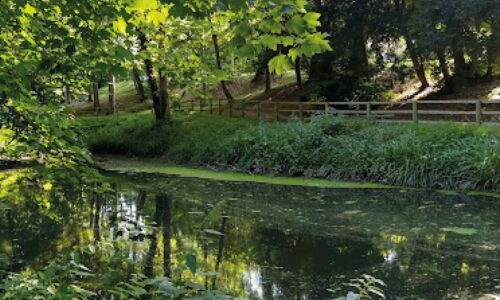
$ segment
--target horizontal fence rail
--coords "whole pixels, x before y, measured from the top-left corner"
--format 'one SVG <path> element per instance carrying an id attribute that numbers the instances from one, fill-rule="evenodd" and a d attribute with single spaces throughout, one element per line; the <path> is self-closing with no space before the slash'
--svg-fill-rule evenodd
<path id="1" fill-rule="evenodd" d="M 239 101 L 228 102 L 227 100 L 193 100 L 179 103 L 173 105 L 173 111 L 190 112 L 224 115 L 234 117 L 275 121 L 284 121 L 294 118 L 302 120 L 308 120 L 315 115 L 327 113 L 332 115 L 355 116 L 368 118 L 376 121 L 397 123 L 412 122 L 417 123 L 442 122 L 492 123 L 500 124 L 500 100 L 426 100 L 395 102 L 368 102 L 364 101 L 350 102 L 335 101 L 331 102 L 305 102 Z"/>

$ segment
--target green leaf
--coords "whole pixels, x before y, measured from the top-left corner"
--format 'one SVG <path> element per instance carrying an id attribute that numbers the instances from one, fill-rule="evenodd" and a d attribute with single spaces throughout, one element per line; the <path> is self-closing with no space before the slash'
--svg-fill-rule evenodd
<path id="1" fill-rule="evenodd" d="M 234 30 L 235 35 L 239 35 L 242 36 L 247 37 L 250 35 L 251 35 L 252 30 L 250 26 L 249 27 L 247 23 L 242 22 L 237 25 Z"/>
<path id="2" fill-rule="evenodd" d="M 236 49 L 236 51 L 235 51 L 237 55 L 242 56 L 250 57 L 254 55 L 255 55 L 255 48 L 251 45 L 250 45 L 246 44 L 248 45 L 244 45 L 241 47 Z"/>
<path id="3" fill-rule="evenodd" d="M 24 6 L 23 13 L 30 15 L 31 16 L 32 16 L 37 12 L 36 8 L 32 6 L 28 3 Z"/>
<path id="4" fill-rule="evenodd" d="M 142 11 L 149 10 L 154 10 L 158 8 L 158 1 L 156 0 L 135 0 L 131 8 Z"/>
<path id="5" fill-rule="evenodd" d="M 293 48 L 289 50 L 288 55 L 291 58 L 292 62 L 295 62 L 297 58 L 301 56 L 302 54 L 300 50 L 296 48 Z"/>
<path id="6" fill-rule="evenodd" d="M 279 37 L 274 35 L 263 35 L 260 39 L 260 43 L 267 48 L 272 49 L 270 50 L 276 51 L 277 49 L 277 45 L 280 44 L 281 41 Z"/>
<path id="7" fill-rule="evenodd" d="M 321 14 L 314 12 L 309 12 L 305 14 L 303 18 L 306 23 L 308 27 L 313 29 L 318 27 L 322 25 L 321 24 L 319 20 L 321 16 Z"/>
<path id="8" fill-rule="evenodd" d="M 147 16 L 147 21 L 152 23 L 156 26 L 160 25 L 160 24 L 165 22 L 168 15 L 168 12 L 162 12 L 155 10 L 153 10 L 149 12 Z"/>
<path id="9" fill-rule="evenodd" d="M 297 15 L 295 15 L 288 22 L 287 21 L 286 28 L 290 33 L 300 35 L 304 33 L 306 29 L 306 23 L 303 18 Z"/>
<path id="10" fill-rule="evenodd" d="M 267 32 L 276 34 L 280 34 L 282 31 L 282 25 L 278 22 L 274 20 L 264 20 L 259 23 L 259 29 L 265 32 Z"/>
<path id="11" fill-rule="evenodd" d="M 294 38 L 290 36 L 285 36 L 281 37 L 281 42 L 285 47 L 292 46 L 294 43 Z"/>
<path id="12" fill-rule="evenodd" d="M 124 35 L 126 34 L 127 24 L 125 20 L 121 17 L 119 19 L 113 22 L 113 27 L 114 31 L 120 34 Z"/>
<path id="13" fill-rule="evenodd" d="M 186 266 L 188 267 L 192 274 L 195 274 L 197 270 L 197 260 L 195 256 L 196 255 L 191 254 L 187 254 L 189 255 L 186 255 Z"/>
<path id="14" fill-rule="evenodd" d="M 285 55 L 281 54 L 274 57 L 270 60 L 268 65 L 271 72 L 275 72 L 276 74 L 280 75 L 284 72 L 291 69 L 291 64 L 289 58 Z"/>
<path id="15" fill-rule="evenodd" d="M 300 47 L 301 53 L 306 56 L 308 57 L 312 57 L 313 55 L 321 53 L 332 50 L 331 47 L 326 39 L 326 35 L 321 33 L 316 33 L 312 34 L 309 34 L 306 38 L 302 45 Z"/>

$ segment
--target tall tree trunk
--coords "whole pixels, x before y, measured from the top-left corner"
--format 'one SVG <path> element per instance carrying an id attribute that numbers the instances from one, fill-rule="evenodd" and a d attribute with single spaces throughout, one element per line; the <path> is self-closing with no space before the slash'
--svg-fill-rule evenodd
<path id="1" fill-rule="evenodd" d="M 463 49 L 457 49 L 453 51 L 454 67 L 454 74 L 456 78 L 461 79 L 465 79 L 468 77 L 467 74 L 467 65 L 465 61 Z"/>
<path id="2" fill-rule="evenodd" d="M 170 240 L 172 236 L 171 228 L 172 228 L 171 224 L 172 208 L 172 200 L 166 195 L 162 195 L 162 220 L 163 242 L 163 269 L 165 277 L 170 278 L 171 276 L 171 245 Z"/>
<path id="3" fill-rule="evenodd" d="M 19 257 L 22 252 L 18 250 L 21 250 L 19 246 L 19 239 L 16 233 L 16 228 L 17 228 L 14 221 L 14 217 L 12 215 L 12 209 L 11 211 L 10 209 L 6 211 L 7 223 L 8 223 L 7 230 L 10 242 L 11 248 L 11 252 L 10 271 L 14 272 L 18 271 L 21 264 Z"/>
<path id="4" fill-rule="evenodd" d="M 268 66 L 266 64 L 265 73 L 265 91 L 266 93 L 270 91 L 271 91 L 272 87 L 272 80 L 271 73 Z"/>
<path id="5" fill-rule="evenodd" d="M 94 108 L 94 112 L 99 113 L 100 111 L 100 106 L 99 93 L 98 80 L 96 76 L 93 83 L 93 88 Z"/>
<path id="6" fill-rule="evenodd" d="M 410 55 L 415 72 L 418 78 L 421 83 L 421 89 L 426 89 L 429 85 L 428 81 L 426 77 L 424 68 L 423 63 L 421 58 L 418 54 L 416 50 L 413 42 L 410 37 L 406 34 L 405 38 L 407 46 L 408 51 Z"/>
<path id="7" fill-rule="evenodd" d="M 306 85 L 310 83 L 323 81 L 331 79 L 332 73 L 334 73 L 333 66 L 332 62 L 334 58 L 331 52 L 328 52 L 315 55 L 311 58 L 308 70 L 308 79 Z M 328 7 L 326 2 L 322 0 L 314 0 L 314 11 L 315 11 L 321 14 L 321 26 L 318 31 L 323 32 L 331 32 L 327 25 L 328 23 L 326 19 Z M 326 88 L 322 88 L 319 94 L 323 94 L 326 92 Z"/>
<path id="8" fill-rule="evenodd" d="M 89 91 L 88 98 L 88 102 L 91 103 L 93 102 L 93 95 L 92 97 L 93 91 L 93 83 L 91 83 L 88 90 Z"/>
<path id="9" fill-rule="evenodd" d="M 252 82 L 259 82 L 265 74 L 265 68 L 258 66 L 256 70 L 255 71 L 253 79 L 252 77 Z"/>
<path id="10" fill-rule="evenodd" d="M 68 105 L 71 104 L 71 93 L 69 87 L 66 85 L 63 86 L 63 87 L 65 103 L 66 104 Z"/>
<path id="11" fill-rule="evenodd" d="M 222 262 L 223 256 L 223 252 L 225 240 L 226 231 L 227 217 L 223 215 L 221 222 L 220 228 L 219 231 L 223 234 L 219 236 L 218 250 L 217 255 L 215 267 L 215 272 L 218 273 L 219 271 L 220 266 Z M 217 276 L 214 276 L 212 280 L 212 289 L 215 289 Z"/>
<path id="12" fill-rule="evenodd" d="M 137 83 L 134 77 L 133 80 L 134 88 L 136 91 L 137 96 L 139 94 L 138 91 Z"/>
<path id="13" fill-rule="evenodd" d="M 153 101 L 153 107 L 156 119 L 156 120 L 160 121 L 165 119 L 165 115 L 162 112 L 162 107 L 160 97 L 160 93 L 155 75 L 153 64 L 150 58 L 146 58 L 144 61 L 145 68 L 151 93 L 151 97 Z M 139 36 L 140 43 L 142 50 L 146 50 L 147 48 L 146 44 L 147 40 L 145 35 L 142 33 L 140 33 Z"/>
<path id="14" fill-rule="evenodd" d="M 154 272 L 154 258 L 156 254 L 157 250 L 158 228 L 154 227 L 150 237 L 150 243 L 148 251 L 147 250 L 144 266 L 144 272 L 143 270 L 144 275 L 148 278 L 153 278 Z"/>
<path id="15" fill-rule="evenodd" d="M 451 78 L 449 73 L 448 66 L 445 55 L 444 50 L 439 49 L 437 52 L 438 59 L 440 64 L 440 68 L 443 75 L 445 86 L 445 91 L 450 94 L 453 90 L 453 85 L 451 81 Z"/>
<path id="16" fill-rule="evenodd" d="M 142 103 L 146 99 L 144 87 L 142 83 L 139 70 L 136 68 L 134 68 L 133 71 L 133 75 L 134 83 L 136 90 L 136 91 L 139 96 L 139 99 Z"/>
<path id="17" fill-rule="evenodd" d="M 101 195 L 100 195 L 96 192 L 91 192 L 93 193 L 93 197 L 95 197 L 95 207 L 96 207 L 94 216 L 93 227 L 93 231 L 94 243 L 96 243 L 100 241 L 101 237 L 101 229 L 100 218 L 102 206 L 102 200 Z"/>
<path id="18" fill-rule="evenodd" d="M 201 58 L 204 63 L 206 59 L 206 52 L 207 48 L 205 46 L 201 46 L 203 47 L 200 47 L 201 54 Z M 202 83 L 202 89 L 204 93 L 207 93 L 208 91 L 208 86 L 206 82 L 204 80 Z"/>
<path id="19" fill-rule="evenodd" d="M 300 90 L 302 89 L 302 85 L 301 62 L 300 58 L 296 58 L 295 64 L 296 82 L 298 89 Z"/>
<path id="20" fill-rule="evenodd" d="M 169 101 L 168 88 L 168 80 L 164 72 L 159 71 L 160 87 L 160 113 L 163 118 L 162 120 L 166 120 L 169 121 L 170 119 Z"/>
<path id="21" fill-rule="evenodd" d="M 364 32 L 360 32 L 354 36 L 353 45 L 351 56 L 351 66 L 353 70 L 357 77 L 369 77 L 368 70 L 368 59 L 366 47 L 366 40 Z"/>
<path id="22" fill-rule="evenodd" d="M 144 268 L 144 275 L 149 278 L 152 278 L 154 274 L 154 260 L 158 247 L 158 234 L 161 227 L 162 232 L 163 242 L 163 263 L 164 275 L 169 278 L 171 274 L 170 267 L 171 245 L 170 247 L 172 204 L 171 200 L 166 194 L 157 194 L 155 198 L 155 209 L 154 220 L 156 224 L 153 230 L 153 232 L 150 238 L 150 245 L 146 257 Z"/>
<path id="23" fill-rule="evenodd" d="M 109 100 L 110 110 L 112 114 L 116 114 L 116 79 L 114 75 L 109 75 L 108 85 L 109 95 Z"/>
<path id="24" fill-rule="evenodd" d="M 353 5 L 356 7 L 355 13 L 354 13 L 349 21 L 349 26 L 353 26 L 353 31 L 351 36 L 351 40 L 352 44 L 351 49 L 350 62 L 351 68 L 356 77 L 361 78 L 365 78 L 369 76 L 368 63 L 367 45 L 366 24 L 365 20 L 366 16 L 367 5 L 366 1 L 355 1 Z"/>
<path id="25" fill-rule="evenodd" d="M 269 50 L 265 50 L 267 51 L 262 52 L 257 59 L 256 68 L 256 70 L 252 82 L 259 82 L 265 75 L 266 69 L 268 65 L 269 60 L 275 55 L 275 51 Z"/>
<path id="26" fill-rule="evenodd" d="M 493 78 L 495 66 L 498 68 L 500 67 L 500 38 L 497 33 L 498 31 L 493 25 L 491 34 L 490 39 L 487 45 L 487 60 L 488 62 L 487 71 L 485 75 L 486 78 Z M 497 26 L 499 30 L 500 26 Z"/>
<path id="27" fill-rule="evenodd" d="M 222 65 L 220 54 L 220 51 L 218 42 L 218 38 L 216 34 L 213 34 L 212 37 L 213 44 L 216 57 L 216 61 L 217 67 L 219 70 L 223 70 Z M 226 97 L 228 101 L 232 102 L 234 99 L 228 88 L 225 80 L 221 80 L 220 84 L 224 94 Z"/>
<path id="28" fill-rule="evenodd" d="M 412 61 L 413 66 L 418 79 L 421 83 L 421 88 L 422 90 L 428 87 L 429 83 L 426 77 L 425 72 L 424 66 L 422 58 L 415 47 L 415 45 L 408 31 L 408 29 L 405 25 L 403 25 L 401 31 L 404 38 L 406 42 L 408 52 Z M 403 24 L 405 24 L 407 17 L 405 10 L 406 5 L 404 0 L 396 0 L 395 5 L 397 12 L 397 21 Z"/>

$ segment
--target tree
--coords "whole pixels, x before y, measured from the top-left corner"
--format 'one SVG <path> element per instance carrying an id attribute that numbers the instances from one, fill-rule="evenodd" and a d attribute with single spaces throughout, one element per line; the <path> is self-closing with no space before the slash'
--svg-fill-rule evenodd
<path id="1" fill-rule="evenodd" d="M 86 27 L 76 18 L 62 18 L 58 16 L 71 15 L 78 9 L 81 19 L 90 20 L 92 15 L 88 10 L 82 10 L 80 2 L 61 7 L 51 2 L 41 1 L 15 1 L 8 0 L 0 2 L 0 22 L 2 29 L 0 36 L 0 50 L 2 57 L 0 61 L 0 135 L 2 142 L 0 155 L 15 159 L 21 156 L 28 156 L 42 164 L 49 166 L 64 166 L 73 170 L 90 163 L 90 159 L 81 145 L 78 135 L 71 126 L 69 116 L 59 107 L 63 101 L 61 86 L 63 79 L 66 87 L 76 93 L 80 90 L 87 89 L 89 83 L 88 76 L 87 61 L 90 44 L 81 38 L 91 36 L 96 32 Z M 106 12 L 111 12 L 111 1 L 94 3 L 102 6 Z"/>
<path id="2" fill-rule="evenodd" d="M 396 10 L 399 17 L 397 21 L 401 23 L 399 35 L 403 36 L 405 40 L 407 50 L 411 59 L 415 72 L 421 84 L 421 89 L 426 89 L 429 85 L 425 72 L 424 62 L 421 54 L 419 53 L 414 40 L 412 39 L 408 25 L 405 21 L 408 18 L 407 13 L 410 8 L 407 8 L 405 0 L 396 0 L 395 3 Z"/>
<path id="3" fill-rule="evenodd" d="M 135 67 L 134 67 L 132 72 L 133 74 L 133 79 L 137 94 L 139 95 L 139 99 L 142 103 L 146 99 L 144 87 L 142 83 L 142 78 L 141 80 L 139 69 Z"/>
<path id="4" fill-rule="evenodd" d="M 299 57 L 311 57 L 317 54 L 332 50 L 326 39 L 326 35 L 318 31 L 320 14 L 306 11 L 304 2 L 299 0 L 285 0 L 280 2 L 255 1 L 249 9 L 239 13 L 237 17 L 238 25 L 234 27 L 232 43 L 236 53 L 242 56 L 252 56 L 267 50 L 271 50 L 277 54 L 268 61 L 269 70 L 279 75 L 288 70 L 294 69 L 292 66 Z"/>
<path id="5" fill-rule="evenodd" d="M 2 155 L 14 157 L 27 154 L 45 164 L 72 165 L 71 161 L 91 162 L 83 149 L 73 145 L 81 145 L 77 134 L 69 125 L 70 115 L 60 108 L 64 101 L 64 90 L 77 94 L 88 91 L 91 85 L 96 114 L 100 111 L 98 79 L 109 77 L 109 101 L 112 112 L 116 110 L 115 78 L 128 73 L 142 61 L 146 70 L 156 119 L 160 122 L 168 121 L 169 102 L 173 91 L 189 92 L 206 97 L 208 91 L 202 87 L 212 86 L 228 78 L 227 72 L 222 70 L 223 54 L 247 48 L 254 54 L 266 50 L 276 51 L 279 44 L 285 50 L 268 61 L 269 70 L 279 74 L 291 68 L 297 58 L 310 56 L 330 49 L 324 35 L 317 31 L 319 15 L 305 11 L 305 2 L 300 0 L 266 1 L 174 1 L 168 5 L 156 0 L 103 0 L 73 1 L 61 6 L 59 2 L 40 0 L 5 0 L 0 2 L 0 22 L 2 29 L 0 36 L 0 106 Z M 215 61 L 207 60 L 202 49 L 209 49 L 210 38 L 215 46 L 221 41 L 220 32 L 224 33 L 224 49 L 214 49 Z M 242 29 L 251 33 L 247 42 L 241 35 Z M 232 34 L 236 34 L 237 48 L 231 46 Z M 269 25 L 277 25 L 277 32 Z M 221 25 L 214 29 L 214 22 Z M 171 16 L 171 9 L 177 13 Z M 57 159 L 66 155 L 65 159 Z"/>
<path id="6" fill-rule="evenodd" d="M 111 114 L 116 114 L 116 79 L 114 75 L 109 75 L 108 81 L 109 80 L 108 84 L 109 96 L 109 102 Z"/>
<path id="7" fill-rule="evenodd" d="M 97 79 L 97 77 L 96 76 L 92 84 L 93 94 L 94 103 L 93 101 L 94 108 L 94 112 L 96 113 L 99 113 L 100 109 L 99 88 L 99 83 Z"/>
<path id="8" fill-rule="evenodd" d="M 147 57 L 144 59 L 144 63 L 146 74 L 148 79 L 149 89 L 151 94 L 151 98 L 153 101 L 153 106 L 155 114 L 156 120 L 162 120 L 166 117 L 162 112 L 161 106 L 161 101 L 159 93 L 160 93 L 157 81 L 155 74 L 155 70 L 151 58 Z M 147 39 L 144 33 L 140 32 L 139 35 L 141 50 L 145 52 L 148 51 L 147 43 Z"/>

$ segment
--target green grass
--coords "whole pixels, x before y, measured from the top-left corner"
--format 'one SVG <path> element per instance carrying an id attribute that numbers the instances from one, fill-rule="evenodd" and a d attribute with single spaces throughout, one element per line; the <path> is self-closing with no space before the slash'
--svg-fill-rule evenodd
<path id="1" fill-rule="evenodd" d="M 124 80 L 116 82 L 116 108 L 119 113 L 134 113 L 152 109 L 152 102 L 149 98 L 145 101 L 141 102 L 135 88 L 133 80 Z M 253 101 L 267 99 L 268 95 L 264 93 L 265 85 L 263 80 L 256 83 L 252 81 L 254 74 L 244 73 L 228 82 L 229 88 L 236 101 Z M 273 91 L 280 91 L 295 83 L 295 71 L 289 71 L 279 76 L 277 75 L 273 76 Z M 99 88 L 101 109 L 100 114 L 105 115 L 112 114 L 108 102 L 108 85 Z M 75 105 L 75 113 L 80 116 L 95 115 L 93 104 L 84 102 Z M 195 109 L 199 109 L 199 99 L 193 96 L 188 93 L 180 102 L 184 105 L 190 105 L 193 99 Z M 226 99 L 217 84 L 217 88 L 212 93 L 213 99 Z M 145 89 L 146 97 L 149 97 L 149 89 L 147 81 L 143 81 L 143 86 Z M 303 74 L 303 78 L 307 78 L 307 74 Z"/>
<path id="2" fill-rule="evenodd" d="M 152 101 L 150 100 L 140 101 L 140 98 L 136 92 L 133 81 L 130 80 L 126 81 L 117 82 L 116 87 L 116 108 L 119 113 L 132 113 L 151 110 L 152 106 Z M 111 114 L 111 109 L 108 100 L 108 87 L 106 86 L 99 89 L 99 96 L 101 109 L 99 114 L 104 115 Z M 80 116 L 89 115 L 95 115 L 93 103 L 84 102 L 75 104 L 75 113 Z M 144 83 L 144 87 L 146 90 L 146 95 L 150 94 L 146 83 Z"/>
<path id="3" fill-rule="evenodd" d="M 447 124 L 393 125 L 372 123 L 362 120 L 323 116 L 318 117 L 309 123 L 294 121 L 286 123 L 260 123 L 252 121 L 214 116 L 176 115 L 171 125 L 156 126 L 149 113 L 113 117 L 79 119 L 91 150 L 97 153 L 125 154 L 143 157 L 162 156 L 175 163 L 231 169 L 259 174 L 298 176 L 344 180 L 367 181 L 395 185 L 438 189 L 471 190 L 498 192 L 500 188 L 500 131 L 498 126 L 486 126 Z"/>

